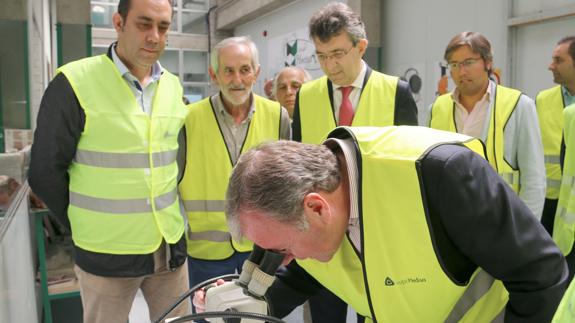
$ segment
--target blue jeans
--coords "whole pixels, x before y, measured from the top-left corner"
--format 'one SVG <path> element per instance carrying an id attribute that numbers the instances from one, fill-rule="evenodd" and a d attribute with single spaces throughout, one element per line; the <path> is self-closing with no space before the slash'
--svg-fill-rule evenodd
<path id="1" fill-rule="evenodd" d="M 240 273 L 244 262 L 249 256 L 251 252 L 235 252 L 233 255 L 226 259 L 222 260 L 206 260 L 196 259 L 188 256 L 188 269 L 190 285 L 190 288 L 197 284 L 212 278 L 229 274 Z"/>

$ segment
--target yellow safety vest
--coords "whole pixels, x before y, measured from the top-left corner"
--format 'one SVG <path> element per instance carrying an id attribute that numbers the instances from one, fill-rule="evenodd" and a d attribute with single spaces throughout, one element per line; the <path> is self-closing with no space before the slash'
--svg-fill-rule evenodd
<path id="1" fill-rule="evenodd" d="M 188 255 L 194 258 L 209 260 L 221 260 L 230 257 L 235 251 L 246 252 L 252 250 L 252 243 L 247 240 L 237 241 L 232 240 L 228 229 L 224 212 L 226 191 L 233 164 L 213 110 L 210 97 L 190 105 L 190 113 L 186 121 L 187 151 L 185 172 L 179 187 L 189 221 L 188 244 Z M 281 114 L 281 108 L 279 104 L 254 94 L 255 110 L 241 152 L 246 151 L 262 142 L 279 139 Z"/>
<path id="2" fill-rule="evenodd" d="M 554 224 L 553 237 L 562 252 L 566 255 L 570 254 L 575 240 L 575 146 L 575 104 L 564 108 L 564 135 L 566 147 L 563 174 L 560 189 L 557 209 L 556 211 Z"/>
<path id="3" fill-rule="evenodd" d="M 546 198 L 551 199 L 557 199 L 559 196 L 559 190 L 561 182 L 561 177 L 560 154 L 563 135 L 563 113 L 564 105 L 563 94 L 560 85 L 555 87 L 542 91 L 536 96 L 536 104 L 543 145 L 547 180 Z"/>
<path id="4" fill-rule="evenodd" d="M 520 170 L 512 167 L 506 160 L 504 156 L 504 149 L 505 145 L 504 130 L 508 120 L 515 109 L 522 93 L 517 90 L 497 85 L 495 93 L 495 101 L 489 119 L 489 128 L 486 143 L 486 152 L 487 160 L 503 179 L 507 183 L 518 193 L 520 188 Z M 458 132 L 455 123 L 455 103 L 450 94 L 445 94 L 438 97 L 435 101 L 432 107 L 430 128 L 454 132 Z"/>
<path id="5" fill-rule="evenodd" d="M 114 254 L 148 254 L 158 249 L 163 239 L 169 243 L 176 243 L 183 235 L 185 227 L 177 196 L 177 169 L 176 158 L 178 147 L 177 137 L 188 111 L 182 102 L 182 89 L 177 77 L 164 70 L 159 81 L 153 103 L 151 117 L 144 112 L 113 62 L 105 54 L 69 63 L 58 70 L 67 77 L 86 116 L 84 130 L 79 141 L 75 157 L 69 169 L 70 204 L 68 210 L 74 243 L 80 248 L 94 252 Z"/>
<path id="6" fill-rule="evenodd" d="M 325 76 L 316 80 L 303 84 L 299 92 L 299 107 L 301 130 L 301 142 L 317 144 L 321 143 L 328 133 L 337 126 L 334 110 L 331 104 L 328 88 L 328 78 Z M 395 104 L 395 98 L 398 81 L 397 77 L 391 76 L 374 71 L 372 71 L 364 87 L 352 122 L 352 126 L 390 126 L 394 124 Z"/>
<path id="7" fill-rule="evenodd" d="M 378 128 L 374 127 L 340 128 L 331 133 L 329 137 L 352 138 L 359 149 L 361 170 L 357 180 L 362 193 L 358 198 L 362 251 L 357 253 L 347 237 L 332 259 L 324 263 L 312 259 L 296 261 L 309 273 L 321 283 L 349 304 L 360 314 L 375 322 L 490 322 L 503 311 L 509 297 L 500 281 L 496 281 L 481 269 L 476 271 L 468 284 L 462 286 L 453 282 L 443 269 L 434 248 L 421 195 L 420 180 L 416 164 L 431 148 L 444 144 L 462 144 L 482 155 L 483 145 L 479 140 L 463 135 L 437 131 L 428 128 L 403 126 Z M 382 185 L 382 183 L 395 183 L 392 185 Z"/>

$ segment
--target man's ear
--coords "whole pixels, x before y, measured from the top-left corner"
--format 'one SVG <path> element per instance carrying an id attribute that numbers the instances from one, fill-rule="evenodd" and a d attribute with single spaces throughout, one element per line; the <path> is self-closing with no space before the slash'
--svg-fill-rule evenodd
<path id="1" fill-rule="evenodd" d="M 209 74 L 211 79 L 214 83 L 215 84 L 219 86 L 219 84 L 216 76 L 216 72 L 213 70 L 211 66 L 208 69 Z"/>
<path id="2" fill-rule="evenodd" d="M 363 57 L 365 53 L 368 46 L 368 40 L 366 39 L 360 39 L 357 44 L 360 56 L 362 56 Z"/>
<path id="3" fill-rule="evenodd" d="M 112 20 L 113 18 L 113 25 L 117 33 L 123 31 L 124 22 L 122 16 L 117 12 L 116 11 L 113 15 Z"/>
<path id="4" fill-rule="evenodd" d="M 307 194 L 304 198 L 304 214 L 310 224 L 319 221 L 323 223 L 326 223 L 330 221 L 331 214 L 330 211 L 330 207 L 326 199 L 318 193 L 313 192 Z"/>
<path id="5" fill-rule="evenodd" d="M 256 69 L 255 73 L 254 84 L 256 80 L 259 76 L 261 69 L 259 65 L 258 65 Z"/>
<path id="6" fill-rule="evenodd" d="M 486 61 L 485 64 L 485 69 L 488 73 L 488 71 L 493 71 L 493 61 Z"/>

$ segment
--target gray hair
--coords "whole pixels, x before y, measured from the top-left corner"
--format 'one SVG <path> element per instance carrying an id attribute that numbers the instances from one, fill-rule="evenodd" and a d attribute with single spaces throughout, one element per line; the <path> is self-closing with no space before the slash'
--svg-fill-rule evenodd
<path id="1" fill-rule="evenodd" d="M 304 83 L 310 81 L 312 78 L 308 71 L 303 68 L 296 66 L 287 66 L 289 67 L 285 67 L 278 72 L 275 76 L 273 80 L 272 88 L 272 92 L 273 96 L 277 98 L 277 94 L 279 78 L 281 74 L 285 71 L 290 70 L 290 69 L 298 71 L 304 75 L 304 79 L 303 81 Z"/>
<path id="2" fill-rule="evenodd" d="M 332 2 L 323 7 L 314 14 L 310 20 L 309 25 L 309 35 L 312 40 L 317 38 L 322 42 L 327 42 L 333 37 L 337 36 L 342 32 L 346 32 L 353 44 L 355 46 L 359 40 L 367 38 L 364 24 L 359 15 L 352 11 L 350 7 L 343 3 L 339 2 Z"/>
<path id="3" fill-rule="evenodd" d="M 243 36 L 233 37 L 227 38 L 221 41 L 215 45 L 211 53 L 210 61 L 211 67 L 214 72 L 218 72 L 220 50 L 227 47 L 235 45 L 246 45 L 250 49 L 252 61 L 252 68 L 256 71 L 259 67 L 259 61 L 258 52 L 257 48 L 255 44 L 249 37 Z"/>
<path id="4" fill-rule="evenodd" d="M 444 59 L 449 62 L 449 60 L 454 51 L 455 51 L 462 46 L 469 46 L 473 52 L 480 55 L 482 59 L 486 62 L 493 62 L 493 55 L 490 42 L 486 38 L 486 37 L 479 33 L 470 31 L 465 31 L 453 37 L 447 46 L 444 53 Z M 492 70 L 488 70 L 488 73 L 491 74 Z"/>
<path id="5" fill-rule="evenodd" d="M 338 187 L 340 180 L 339 163 L 334 153 L 325 146 L 306 144 L 290 141 L 277 141 L 258 145 L 242 155 L 233 170 L 228 185 L 225 210 L 229 229 L 234 239 L 241 239 L 239 220 L 240 212 L 251 211 L 258 211 L 282 223 L 294 225 L 303 230 L 309 227 L 303 212 L 303 200 L 308 193 L 321 191 L 332 192 Z"/>

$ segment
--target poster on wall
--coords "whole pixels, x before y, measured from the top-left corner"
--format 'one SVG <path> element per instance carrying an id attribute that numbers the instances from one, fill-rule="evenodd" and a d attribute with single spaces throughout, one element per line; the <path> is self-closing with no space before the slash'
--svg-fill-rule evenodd
<path id="1" fill-rule="evenodd" d="M 314 43 L 309 39 L 308 28 L 304 28 L 276 37 L 271 38 L 267 43 L 268 49 L 268 61 L 269 65 L 267 77 L 272 78 L 284 67 L 289 66 L 298 66 L 305 69 L 315 78 L 323 75 L 315 51 Z"/>

